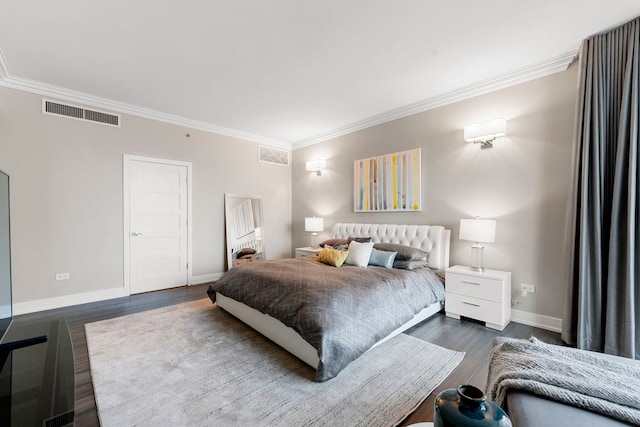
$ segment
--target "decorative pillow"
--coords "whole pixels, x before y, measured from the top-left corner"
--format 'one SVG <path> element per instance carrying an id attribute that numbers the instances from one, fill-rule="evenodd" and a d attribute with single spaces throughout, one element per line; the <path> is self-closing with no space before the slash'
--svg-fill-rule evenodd
<path id="1" fill-rule="evenodd" d="M 408 246 L 392 243 L 376 243 L 374 246 L 376 249 L 384 251 L 397 252 L 396 260 L 404 260 L 408 261 L 415 260 L 426 260 L 427 258 L 428 252 L 423 251 L 420 249 Z"/>
<path id="2" fill-rule="evenodd" d="M 372 238 L 370 237 L 348 237 L 347 242 L 348 244 L 354 241 L 361 243 L 368 243 L 372 241 Z"/>
<path id="3" fill-rule="evenodd" d="M 256 250 L 251 248 L 243 248 L 241 249 L 235 253 L 236 258 L 240 258 L 247 255 L 252 255 L 256 253 Z"/>
<path id="4" fill-rule="evenodd" d="M 346 244 L 348 243 L 347 239 L 339 239 L 335 238 L 337 239 L 330 239 L 326 240 L 319 244 L 320 247 L 331 246 L 331 247 L 337 244 L 343 243 Z"/>
<path id="5" fill-rule="evenodd" d="M 344 263 L 360 267 L 366 267 L 369 263 L 370 256 L 373 248 L 373 242 L 363 243 L 358 242 L 354 240 L 349 243 L 348 252 L 348 256 Z"/>
<path id="6" fill-rule="evenodd" d="M 424 260 L 400 260 L 396 259 L 393 263 L 393 268 L 397 269 L 401 269 L 410 270 L 421 268 L 428 268 L 429 266 L 428 261 Z"/>
<path id="7" fill-rule="evenodd" d="M 349 251 L 340 251 L 327 247 L 318 253 L 318 261 L 332 266 L 339 267 L 343 264 L 349 255 Z"/>
<path id="8" fill-rule="evenodd" d="M 373 248 L 371 254 L 369 261 L 369 265 L 379 266 L 387 268 L 393 268 L 393 264 L 395 259 L 397 255 L 397 252 L 391 252 L 378 250 Z"/>
<path id="9" fill-rule="evenodd" d="M 346 243 L 338 243 L 334 245 L 333 244 L 332 248 L 337 250 L 344 251 L 348 250 L 348 244 Z"/>

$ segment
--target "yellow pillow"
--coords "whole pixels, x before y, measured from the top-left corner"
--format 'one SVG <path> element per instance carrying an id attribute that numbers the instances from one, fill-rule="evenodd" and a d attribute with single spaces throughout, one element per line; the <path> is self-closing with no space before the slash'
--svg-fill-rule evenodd
<path id="1" fill-rule="evenodd" d="M 344 262 L 348 256 L 349 252 L 347 251 L 343 251 L 325 247 L 318 255 L 318 261 L 330 265 L 337 267 L 340 267 Z"/>

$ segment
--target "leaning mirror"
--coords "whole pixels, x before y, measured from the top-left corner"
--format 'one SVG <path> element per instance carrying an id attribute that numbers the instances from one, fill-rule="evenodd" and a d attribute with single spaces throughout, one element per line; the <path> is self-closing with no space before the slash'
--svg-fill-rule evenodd
<path id="1" fill-rule="evenodd" d="M 260 196 L 241 195 L 225 194 L 226 243 L 227 245 L 227 266 L 230 270 L 233 266 L 259 259 L 266 259 L 264 241 L 263 237 L 264 233 L 261 200 Z"/>

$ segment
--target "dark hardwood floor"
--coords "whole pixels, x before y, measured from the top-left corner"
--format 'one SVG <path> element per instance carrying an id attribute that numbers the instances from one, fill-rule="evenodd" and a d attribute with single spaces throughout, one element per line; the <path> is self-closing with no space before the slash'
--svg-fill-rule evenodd
<path id="1" fill-rule="evenodd" d="M 559 333 L 549 331 L 525 325 L 511 322 L 502 332 L 487 328 L 483 324 L 470 320 L 449 318 L 440 313 L 407 331 L 411 335 L 452 350 L 461 351 L 466 353 L 463 360 L 442 384 L 435 389 L 415 412 L 408 417 L 401 425 L 405 426 L 409 424 L 428 421 L 433 421 L 434 401 L 438 393 L 444 390 L 454 388 L 461 384 L 471 384 L 484 390 L 488 372 L 489 355 L 492 347 L 492 339 L 498 336 L 506 336 L 516 338 L 529 338 L 533 336 L 547 343 L 558 344 L 562 343 Z"/>
<path id="2" fill-rule="evenodd" d="M 42 312 L 16 316 L 14 322 L 35 322 L 63 317 L 67 319 L 69 326 L 74 348 L 76 376 L 76 408 L 75 425 L 81 427 L 91 427 L 100 425 L 98 419 L 93 390 L 84 325 L 92 322 L 126 315 L 207 297 L 206 292 L 208 284 L 182 287 L 93 303 L 80 305 Z"/>
<path id="3" fill-rule="evenodd" d="M 86 427 L 99 426 L 93 391 L 84 327 L 86 323 L 112 318 L 207 297 L 206 292 L 207 284 L 177 288 L 48 311 L 17 316 L 14 321 L 18 323 L 40 321 L 63 317 L 67 319 L 72 337 L 74 348 L 76 375 L 76 426 Z M 465 358 L 446 380 L 429 396 L 417 410 L 406 419 L 402 425 L 433 420 L 433 407 L 435 396 L 441 391 L 465 383 L 484 388 L 488 369 L 488 359 L 492 339 L 497 336 L 507 336 L 519 338 L 527 338 L 535 336 L 545 342 L 554 343 L 561 343 L 559 334 L 515 323 L 511 323 L 501 332 L 486 328 L 481 324 L 468 320 L 457 320 L 448 318 L 442 314 L 438 314 L 409 330 L 409 334 L 446 348 L 466 352 Z"/>

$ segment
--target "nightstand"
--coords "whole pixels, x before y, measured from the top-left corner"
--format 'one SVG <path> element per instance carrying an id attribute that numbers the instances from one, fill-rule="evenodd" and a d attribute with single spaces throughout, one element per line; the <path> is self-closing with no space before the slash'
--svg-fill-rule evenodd
<path id="1" fill-rule="evenodd" d="M 458 319 L 462 316 L 485 322 L 486 327 L 502 331 L 509 322 L 511 313 L 511 272 L 487 269 L 483 272 L 472 271 L 469 267 L 457 265 L 446 269 L 445 285 L 446 291 L 445 310 L 447 316 Z"/>
<path id="2" fill-rule="evenodd" d="M 317 247 L 303 247 L 299 248 L 295 248 L 295 258 L 301 258 L 310 256 L 314 256 L 321 252 L 323 248 Z"/>

